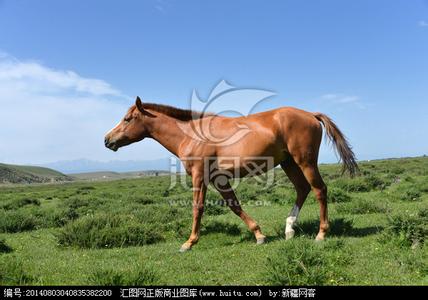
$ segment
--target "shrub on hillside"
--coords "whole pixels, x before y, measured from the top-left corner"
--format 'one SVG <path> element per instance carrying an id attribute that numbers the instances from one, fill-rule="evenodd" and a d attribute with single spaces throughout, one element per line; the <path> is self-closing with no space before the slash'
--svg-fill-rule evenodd
<path id="1" fill-rule="evenodd" d="M 401 245 L 406 246 L 411 246 L 415 247 L 421 244 L 425 243 L 426 239 L 428 235 L 428 209 L 423 209 L 418 212 L 413 214 L 403 214 L 391 216 L 388 219 L 388 226 L 384 234 L 383 238 L 387 238 L 393 235 L 397 237 Z"/>
<path id="2" fill-rule="evenodd" d="M 420 190 L 416 187 L 412 187 L 402 192 L 400 196 L 401 200 L 406 201 L 415 201 L 420 199 L 421 194 Z"/>
<path id="3" fill-rule="evenodd" d="M 10 246 L 6 244 L 6 242 L 4 238 L 0 238 L 0 253 L 9 253 L 13 251 L 13 250 Z"/>
<path id="4" fill-rule="evenodd" d="M 0 285 L 27 285 L 33 283 L 36 279 L 26 271 L 24 267 L 24 263 L 19 259 L 13 256 L 1 262 L 0 275 Z"/>
<path id="5" fill-rule="evenodd" d="M 0 233 L 13 233 L 25 231 L 34 230 L 37 226 L 37 220 L 35 216 L 29 211 L 25 210 L 16 210 L 6 211 L 0 209 Z"/>
<path id="6" fill-rule="evenodd" d="M 235 191 L 237 197 L 242 203 L 246 203 L 248 201 L 252 201 L 257 199 L 257 195 L 259 194 L 261 189 L 255 185 L 250 185 L 243 182 L 238 187 Z"/>
<path id="7" fill-rule="evenodd" d="M 176 205 L 178 206 L 156 205 L 149 205 L 134 212 L 135 216 L 137 217 L 139 222 L 146 224 L 149 226 L 156 227 L 158 231 L 163 233 L 167 237 L 173 237 L 180 238 L 188 235 L 191 227 L 192 217 L 192 206 L 184 206 Z"/>
<path id="8" fill-rule="evenodd" d="M 340 188 L 345 191 L 352 192 L 367 192 L 377 190 L 382 190 L 391 184 L 390 180 L 384 179 L 386 178 L 381 178 L 376 175 L 368 175 L 366 176 L 360 176 L 353 178 L 342 178 L 338 179 L 333 182 L 333 186 Z"/>
<path id="9" fill-rule="evenodd" d="M 75 208 L 74 208 L 68 207 L 70 208 L 59 209 L 55 210 L 52 214 L 52 222 L 54 227 L 61 227 L 74 220 L 78 218 L 79 214 Z"/>
<path id="10" fill-rule="evenodd" d="M 75 194 L 78 195 L 85 195 L 90 194 L 92 190 L 95 190 L 95 187 L 91 186 L 81 186 L 83 187 L 80 187 L 76 190 Z"/>
<path id="11" fill-rule="evenodd" d="M 151 204 L 155 203 L 155 199 L 154 201 L 153 197 L 141 196 L 136 196 L 131 200 L 133 201 L 140 204 L 144 205 Z"/>
<path id="12" fill-rule="evenodd" d="M 381 213 L 385 213 L 391 210 L 386 203 L 376 199 L 375 200 L 360 198 L 358 198 L 349 203 L 341 204 L 336 207 L 337 212 L 347 214 L 360 214 Z"/>
<path id="13" fill-rule="evenodd" d="M 340 188 L 334 187 L 328 189 L 328 193 L 327 198 L 329 202 L 338 203 L 348 202 L 351 201 L 351 196 L 346 192 Z"/>
<path id="14" fill-rule="evenodd" d="M 294 189 L 295 188 L 289 188 L 281 186 L 276 186 L 269 189 L 264 190 L 264 192 L 259 195 L 257 200 L 260 201 L 260 205 L 266 205 L 268 206 L 274 204 L 286 205 L 287 204 L 294 204 L 294 203 L 296 199 L 296 193 Z"/>
<path id="15" fill-rule="evenodd" d="M 60 230 L 57 236 L 59 244 L 65 246 L 74 246 L 82 248 L 108 248 L 130 246 L 138 246 L 156 243 L 164 240 L 164 237 L 157 227 L 144 224 L 138 221 L 136 217 L 132 215 L 123 215 L 107 214 L 103 214 L 91 215 L 80 218 L 68 224 Z"/>
<path id="16" fill-rule="evenodd" d="M 220 195 L 220 194 L 216 193 L 208 192 L 206 196 L 204 208 L 204 214 L 209 215 L 222 215 L 227 213 L 231 210 L 227 207 L 227 205 L 223 200 Z"/>
<path id="17" fill-rule="evenodd" d="M 1 205 L 0 208 L 2 208 L 6 210 L 15 210 L 25 206 L 30 205 L 40 206 L 40 201 L 37 199 L 30 198 L 24 197 L 26 198 L 13 199 L 6 202 Z"/>
<path id="18" fill-rule="evenodd" d="M 212 216 L 218 215 L 222 215 L 227 213 L 231 210 L 229 208 L 224 205 L 223 205 L 220 203 L 206 202 L 205 206 L 204 207 L 204 213 L 207 215 L 214 215 Z"/>
<path id="19" fill-rule="evenodd" d="M 394 199 L 408 202 L 411 201 L 417 201 L 421 200 L 421 197 L 428 192 L 428 184 L 426 181 L 428 178 L 419 178 L 415 179 L 413 178 L 410 180 L 405 180 L 400 179 L 395 186 L 391 187 L 388 191 Z"/>

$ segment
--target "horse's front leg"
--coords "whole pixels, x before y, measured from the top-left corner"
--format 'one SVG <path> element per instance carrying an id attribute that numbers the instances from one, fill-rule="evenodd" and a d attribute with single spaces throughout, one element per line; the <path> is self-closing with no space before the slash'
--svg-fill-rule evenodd
<path id="1" fill-rule="evenodd" d="M 180 248 L 180 252 L 184 252 L 190 250 L 193 245 L 197 243 L 199 239 L 201 220 L 204 210 L 204 203 L 206 191 L 206 185 L 204 182 L 203 174 L 198 173 L 192 174 L 193 196 L 193 218 L 192 231 L 190 237 Z"/>

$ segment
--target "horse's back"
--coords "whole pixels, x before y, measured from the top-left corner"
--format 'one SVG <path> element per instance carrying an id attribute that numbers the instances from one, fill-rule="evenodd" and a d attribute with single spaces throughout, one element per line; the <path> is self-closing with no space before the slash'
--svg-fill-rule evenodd
<path id="1" fill-rule="evenodd" d="M 317 155 L 322 137 L 322 127 L 318 119 L 310 112 L 300 109 L 292 107 L 282 107 L 276 109 L 251 115 L 245 118 L 249 124 L 254 122 L 260 126 L 269 131 L 268 135 L 264 129 L 266 136 L 271 136 L 271 140 L 275 143 L 270 147 L 276 161 L 284 158 L 289 153 L 296 156 L 313 156 L 313 159 L 317 160 Z"/>

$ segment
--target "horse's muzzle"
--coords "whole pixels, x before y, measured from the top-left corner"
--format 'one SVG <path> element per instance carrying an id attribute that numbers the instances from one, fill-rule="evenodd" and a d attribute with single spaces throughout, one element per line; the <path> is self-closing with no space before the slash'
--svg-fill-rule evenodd
<path id="1" fill-rule="evenodd" d="M 114 140 L 113 142 L 111 141 L 106 137 L 104 141 L 105 147 L 109 148 L 111 150 L 116 152 L 118 149 L 119 148 L 116 142 Z"/>

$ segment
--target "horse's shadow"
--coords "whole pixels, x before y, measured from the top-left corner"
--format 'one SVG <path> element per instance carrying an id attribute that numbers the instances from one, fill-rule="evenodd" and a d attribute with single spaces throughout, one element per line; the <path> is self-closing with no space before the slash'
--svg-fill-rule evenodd
<path id="1" fill-rule="evenodd" d="M 360 228 L 355 228 L 353 225 L 353 221 L 348 219 L 342 218 L 338 218 L 330 221 L 330 227 L 328 232 L 328 236 L 337 237 L 363 237 L 376 234 L 380 232 L 384 229 L 382 226 L 371 226 Z M 312 220 L 304 221 L 297 224 L 296 229 L 296 233 L 301 234 L 306 234 L 315 236 L 318 232 L 319 226 L 319 220 L 314 219 Z"/>
<path id="2" fill-rule="evenodd" d="M 201 231 L 202 234 L 220 233 L 232 236 L 240 235 L 242 233 L 241 229 L 238 224 L 233 223 L 229 223 L 217 221 L 214 221 L 202 226 Z"/>
<path id="3" fill-rule="evenodd" d="M 353 221 L 343 218 L 339 218 L 330 220 L 330 228 L 327 237 L 363 237 L 376 234 L 382 231 L 385 228 L 381 226 L 371 226 L 360 228 L 355 228 L 353 225 Z M 317 235 L 319 227 L 319 220 L 315 219 L 311 220 L 308 220 L 297 223 L 294 228 L 295 230 L 295 236 L 303 235 L 310 236 L 314 238 Z M 285 239 L 285 224 L 277 227 L 275 234 L 266 237 L 268 242 Z M 254 237 L 253 233 L 249 232 L 245 232 L 241 237 L 241 242 L 248 241 L 253 241 Z"/>

